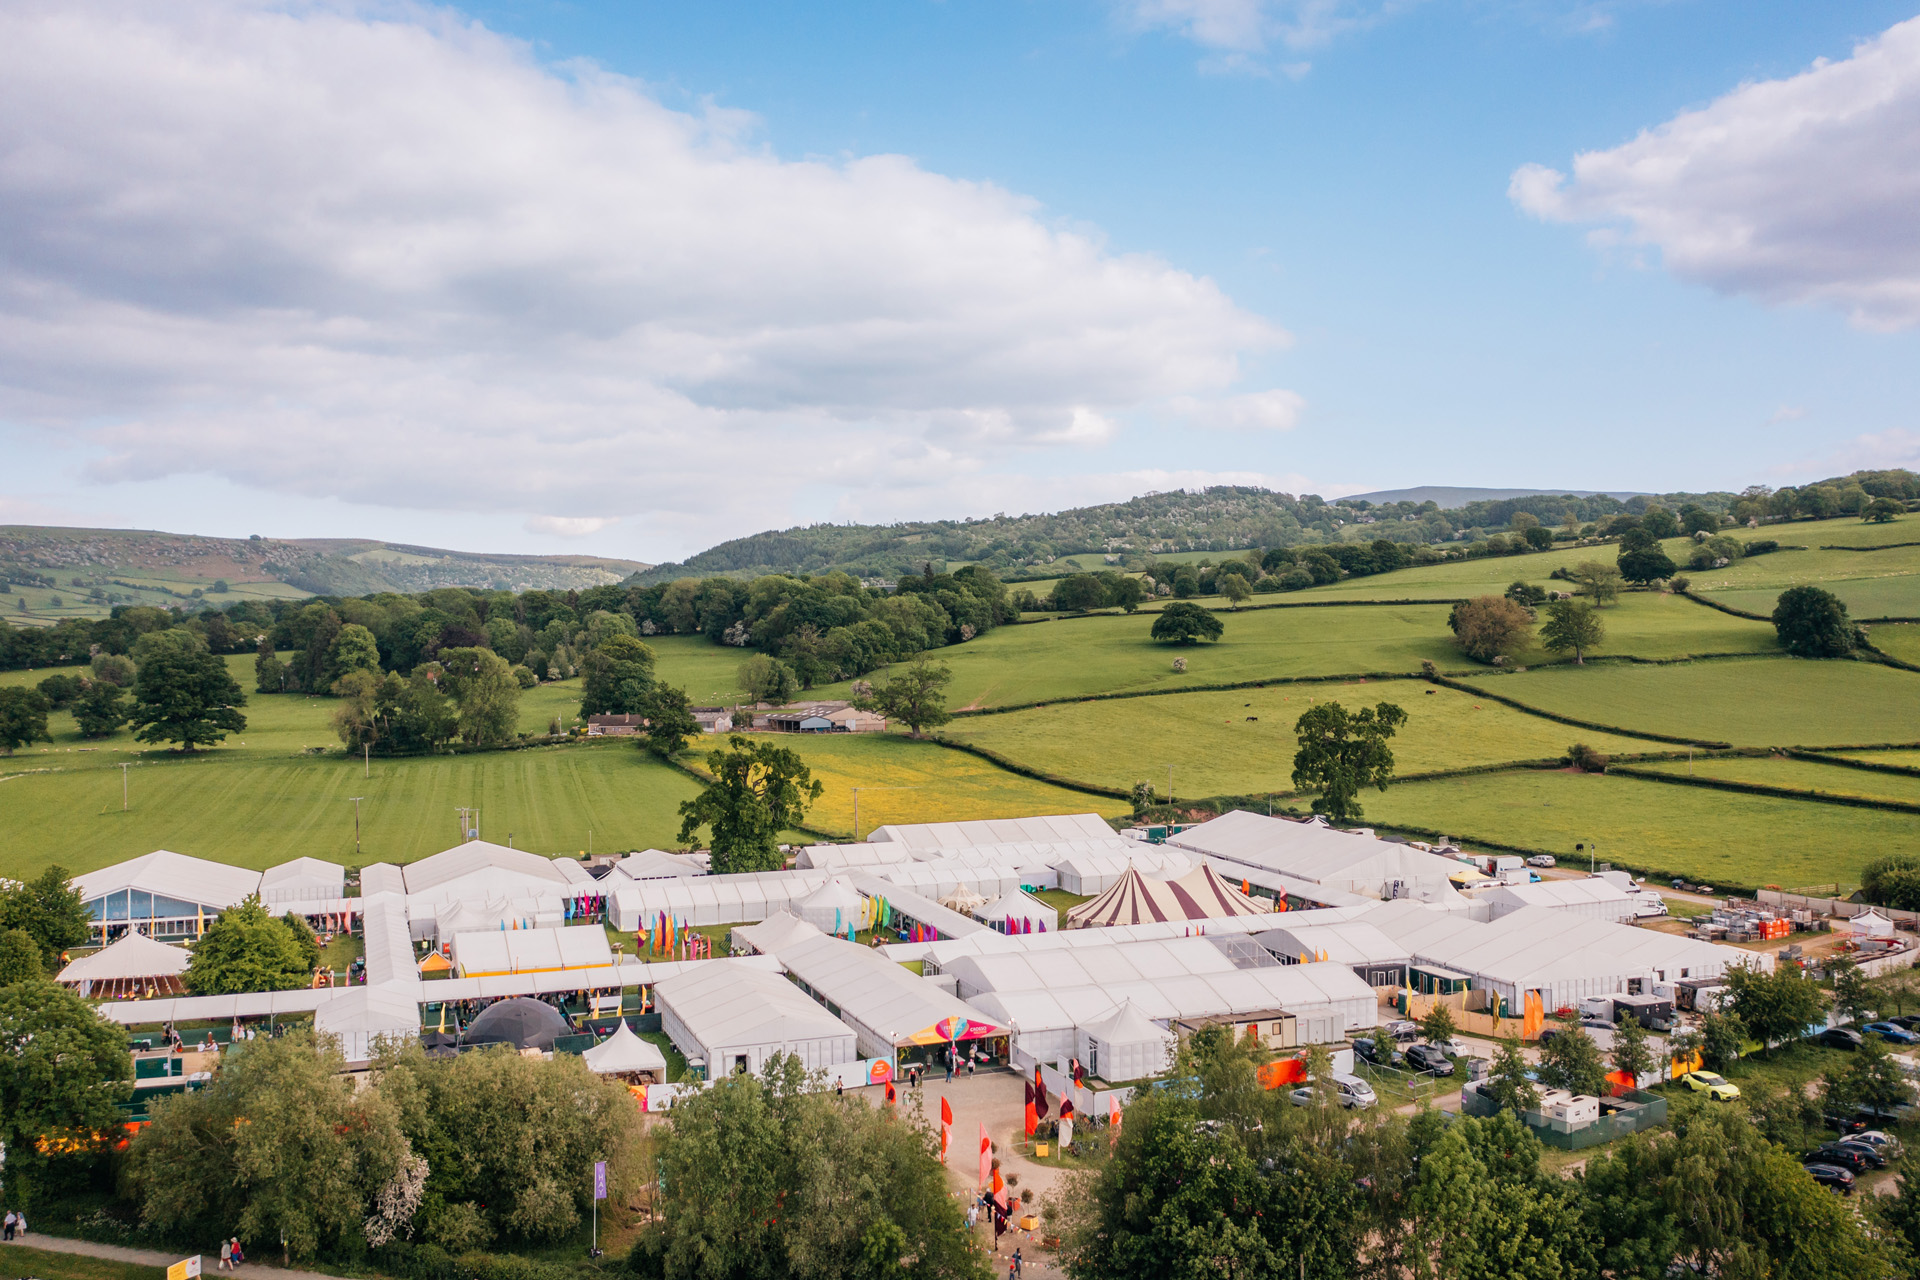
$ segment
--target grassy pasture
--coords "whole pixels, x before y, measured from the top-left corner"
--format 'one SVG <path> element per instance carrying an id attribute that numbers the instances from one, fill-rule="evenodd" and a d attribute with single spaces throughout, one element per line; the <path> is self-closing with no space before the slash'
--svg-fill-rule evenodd
<path id="1" fill-rule="evenodd" d="M 1174 766 L 1173 795 L 1204 796 L 1290 790 L 1295 720 L 1313 704 L 1336 700 L 1352 710 L 1387 700 L 1403 707 L 1410 719 L 1393 742 L 1398 772 L 1405 774 L 1559 756 L 1577 739 L 1608 753 L 1664 750 L 1661 744 L 1572 728 L 1460 692 L 1406 679 L 1226 692 L 1202 692 L 1136 699 L 1069 703 L 956 721 L 948 734 L 984 746 L 1028 766 L 1077 780 L 1121 788 L 1148 779 L 1164 794 L 1169 763 Z"/>
<path id="2" fill-rule="evenodd" d="M 1920 624 L 1882 624 L 1869 629 L 1869 638 L 1875 647 L 1894 657 L 1920 666 Z"/>
<path id="3" fill-rule="evenodd" d="M 1670 872 L 1710 883 L 1778 884 L 1784 887 L 1855 880 L 1863 863 L 1888 851 L 1920 847 L 1920 831 L 1910 815 L 1677 786 L 1610 775 L 1521 770 L 1463 778 L 1399 784 L 1363 797 L 1368 822 L 1438 828 L 1461 839 L 1480 839 L 1545 850 L 1570 860 L 1575 842 L 1597 842 L 1600 859 Z"/>
<path id="4" fill-rule="evenodd" d="M 1841 757 L 1874 763 L 1916 768 L 1920 768 L 1920 749 L 1893 749 L 1895 750 L 1835 753 Z"/>
<path id="5" fill-rule="evenodd" d="M 1911 777 L 1789 758 L 1724 758 L 1693 761 L 1691 771 L 1694 776 L 1838 795 L 1920 804 L 1920 777 Z M 1689 766 L 1684 762 L 1642 766 L 1656 771 L 1685 775 Z"/>
<path id="6" fill-rule="evenodd" d="M 1920 675 L 1866 662 L 1804 660 L 1781 657 L 1650 666 L 1556 667 L 1482 678 L 1488 690 L 1550 712 L 1641 731 L 1728 741 L 1739 746 L 1837 745 L 1913 740 L 1920 731 Z"/>

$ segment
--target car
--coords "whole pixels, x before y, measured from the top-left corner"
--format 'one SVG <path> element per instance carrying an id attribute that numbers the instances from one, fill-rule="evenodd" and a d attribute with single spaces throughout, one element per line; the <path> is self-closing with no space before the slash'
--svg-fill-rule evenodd
<path id="1" fill-rule="evenodd" d="M 1892 1022 L 1888 1021 L 1865 1024 L 1864 1031 L 1896 1044 L 1907 1045 L 1920 1044 L 1920 1036 Z"/>
<path id="2" fill-rule="evenodd" d="M 1854 1176 L 1849 1170 L 1835 1165 L 1822 1163 L 1813 1163 L 1804 1166 L 1809 1175 L 1819 1184 L 1843 1194 L 1850 1195 L 1854 1190 Z"/>
<path id="3" fill-rule="evenodd" d="M 1525 860 L 1527 865 L 1536 867 L 1551 868 L 1556 866 L 1556 861 L 1553 855 L 1545 854 L 1538 854 L 1529 857 Z"/>
<path id="4" fill-rule="evenodd" d="M 1872 1127 L 1866 1119 L 1854 1114 L 1827 1113 L 1822 1116 L 1824 1125 L 1845 1136 L 1857 1134 Z"/>
<path id="5" fill-rule="evenodd" d="M 1454 1067 L 1439 1047 L 1429 1044 L 1409 1046 L 1404 1056 L 1409 1068 L 1441 1077 L 1452 1076 Z"/>
<path id="6" fill-rule="evenodd" d="M 1888 1022 L 1910 1031 L 1920 1029 L 1920 1015 L 1900 1015 L 1884 1019 Z"/>
<path id="7" fill-rule="evenodd" d="M 1371 1064 L 1383 1066 L 1401 1066 L 1404 1060 L 1402 1055 L 1385 1042 L 1367 1038 L 1360 1038 L 1353 1041 L 1354 1050 L 1357 1056 Z"/>
<path id="8" fill-rule="evenodd" d="M 1691 1091 L 1705 1093 L 1712 1101 L 1733 1101 L 1741 1096 L 1740 1088 L 1715 1073 L 1704 1071 L 1692 1071 L 1679 1078 Z"/>
<path id="9" fill-rule="evenodd" d="M 1377 1096 L 1369 1083 L 1353 1075 L 1335 1074 L 1332 1079 L 1339 1092 L 1339 1099 L 1342 1106 L 1349 1109 L 1360 1109 L 1373 1107 L 1377 1102 Z"/>
<path id="10" fill-rule="evenodd" d="M 1440 1042 L 1436 1046 L 1450 1058 L 1458 1059 L 1472 1056 L 1471 1052 L 1466 1043 L 1456 1038 Z"/>
<path id="11" fill-rule="evenodd" d="M 1315 1091 L 1311 1086 L 1293 1089 L 1290 1093 L 1289 1097 L 1293 1105 L 1305 1107 L 1314 1105 L 1317 1100 Z"/>
<path id="12" fill-rule="evenodd" d="M 1874 1147 L 1893 1159 L 1898 1159 L 1903 1152 L 1903 1145 L 1899 1139 L 1878 1129 L 1868 1129 L 1855 1134 L 1846 1140 L 1860 1143 Z"/>
<path id="13" fill-rule="evenodd" d="M 1538 1044 L 1543 1047 L 1552 1039 L 1561 1033 L 1562 1028 L 1554 1027 L 1546 1027 L 1541 1030 L 1538 1037 Z"/>
<path id="14" fill-rule="evenodd" d="M 1892 1157 L 1881 1149 L 1870 1144 L 1858 1142 L 1857 1137 L 1848 1137 L 1833 1145 L 1843 1149 L 1856 1152 L 1865 1158 L 1869 1166 L 1876 1169 L 1886 1167 Z"/>
<path id="15" fill-rule="evenodd" d="M 1848 1169 L 1857 1176 L 1866 1173 L 1871 1163 L 1862 1152 L 1840 1143 L 1829 1143 L 1820 1147 L 1804 1158 L 1803 1163 L 1820 1163 L 1838 1165 Z"/>
<path id="16" fill-rule="evenodd" d="M 1582 1018 L 1580 1022 L 1580 1027 L 1591 1030 L 1602 1030 L 1613 1031 L 1617 1030 L 1617 1024 L 1609 1019 L 1589 1015 Z"/>
<path id="17" fill-rule="evenodd" d="M 1409 1043 L 1419 1037 L 1419 1025 L 1409 1020 L 1396 1020 L 1386 1024 L 1382 1030 L 1395 1041 L 1401 1043 Z"/>
<path id="18" fill-rule="evenodd" d="M 1814 1042 L 1824 1047 L 1847 1050 L 1855 1050 L 1859 1048 L 1863 1040 L 1859 1032 L 1844 1028 L 1828 1028 L 1814 1037 Z"/>

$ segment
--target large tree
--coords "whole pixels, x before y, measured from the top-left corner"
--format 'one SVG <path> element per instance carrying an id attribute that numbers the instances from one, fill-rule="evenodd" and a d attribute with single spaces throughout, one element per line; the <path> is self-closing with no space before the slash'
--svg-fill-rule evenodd
<path id="1" fill-rule="evenodd" d="M 779 833 L 797 826 L 824 789 L 795 751 L 766 742 L 752 742 L 740 735 L 730 735 L 728 749 L 711 752 L 706 761 L 713 779 L 696 798 L 680 803 L 680 841 L 692 843 L 702 826 L 710 828 L 711 868 L 715 874 L 779 869 L 785 862 L 778 848 Z"/>
<path id="2" fill-rule="evenodd" d="M 109 737 L 128 721 L 132 708 L 125 690 L 117 685 L 104 680 L 93 680 L 73 706 L 73 718 L 83 737 L 94 739 Z"/>
<path id="3" fill-rule="evenodd" d="M 1488 1119 L 1465 1117 L 1446 1127 L 1420 1157 L 1417 1177 L 1408 1204 L 1421 1275 L 1427 1271 L 1450 1280 L 1557 1280 L 1594 1274 L 1594 1237 L 1582 1217 L 1578 1186 L 1540 1169 L 1538 1140 L 1511 1113 L 1503 1111 Z"/>
<path id="4" fill-rule="evenodd" d="M 876 711 L 888 718 L 907 725 L 913 737 L 920 738 L 926 729 L 937 728 L 951 721 L 952 715 L 946 705 L 945 689 L 952 679 L 952 671 L 945 663 L 932 663 L 920 653 L 892 679 L 872 686 L 871 692 L 854 698 L 854 704 L 862 709 Z"/>
<path id="5" fill-rule="evenodd" d="M 701 725 L 691 714 L 689 697 L 683 689 L 662 684 L 656 685 L 645 706 L 646 723 L 640 735 L 644 748 L 666 759 L 678 754 L 689 740 L 702 733 Z"/>
<path id="6" fill-rule="evenodd" d="M 442 687 L 455 703 L 459 736 L 468 744 L 478 746 L 498 746 L 512 739 L 517 729 L 520 688 L 509 664 L 490 650 L 476 647 L 442 649 L 438 657 L 444 671 Z"/>
<path id="7" fill-rule="evenodd" d="M 347 623 L 341 627 L 329 645 L 320 684 L 315 689 L 330 689 L 337 680 L 351 672 L 367 672 L 377 675 L 381 669 L 380 655 L 376 638 L 367 627 L 354 623 Z"/>
<path id="8" fill-rule="evenodd" d="M 1625 580 L 1643 585 L 1654 581 L 1672 577 L 1678 567 L 1657 543 L 1653 545 L 1631 550 L 1623 550 L 1617 561 L 1621 575 Z"/>
<path id="9" fill-rule="evenodd" d="M 120 1120 L 115 1105 L 130 1096 L 133 1072 L 126 1030 L 103 1019 L 91 1005 L 66 988 L 46 979 L 28 980 L 0 988 L 0 1147 L 4 1147 L 7 1201 L 16 1207 L 29 1202 L 49 1159 L 40 1139 L 71 1141 L 85 1147 L 101 1146 Z"/>
<path id="10" fill-rule="evenodd" d="M 168 1234 L 206 1239 L 235 1233 L 259 1252 L 282 1243 L 290 1257 L 360 1256 L 385 1217 L 412 1218 L 427 1169 L 401 1131 L 398 1114 L 380 1089 L 358 1089 L 336 1050 L 299 1031 L 286 1037 L 245 1042 L 227 1053 L 209 1085 L 198 1091 L 160 1100 L 153 1106 L 152 1123 L 137 1133 L 128 1155 L 128 1176 L 140 1199 L 143 1222 Z"/>
<path id="11" fill-rule="evenodd" d="M 1483 662 L 1524 649 L 1532 640 L 1533 614 L 1519 603 L 1497 596 L 1485 595 L 1453 605 L 1448 622 L 1458 644 L 1469 656 Z"/>
<path id="12" fill-rule="evenodd" d="M 18 983 L 37 980 L 47 976 L 39 947 L 32 935 L 21 929 L 0 927 L 0 988 Z"/>
<path id="13" fill-rule="evenodd" d="M 1563 1027 L 1541 1046 L 1537 1074 L 1541 1083 L 1551 1088 L 1563 1089 L 1578 1095 L 1599 1095 L 1605 1091 L 1606 1066 L 1595 1043 L 1582 1027 L 1576 1023 Z"/>
<path id="14" fill-rule="evenodd" d="M 196 942 L 184 981 L 194 996 L 291 989 L 307 986 L 313 977 L 313 958 L 286 922 L 270 916 L 256 897 L 224 910 Z"/>
<path id="15" fill-rule="evenodd" d="M 1779 595 L 1772 617 L 1779 643 L 1792 655 L 1813 658 L 1838 657 L 1851 653 L 1857 633 L 1848 618 L 1847 606 L 1835 595 L 1821 588 L 1803 585 L 1790 588 Z"/>
<path id="16" fill-rule="evenodd" d="M 1175 601 L 1164 606 L 1153 622 L 1150 632 L 1151 639 L 1183 645 L 1193 645 L 1204 639 L 1217 641 L 1225 631 L 1222 622 L 1210 611 L 1198 605 L 1183 601 Z"/>
<path id="17" fill-rule="evenodd" d="M 1583 561 L 1576 565 L 1570 574 L 1571 580 L 1583 588 L 1597 606 L 1612 605 L 1618 598 L 1622 576 L 1617 565 L 1594 561 Z"/>
<path id="18" fill-rule="evenodd" d="M 644 714 L 655 687 L 655 655 L 652 648 L 637 638 L 616 632 L 610 635 L 583 657 L 581 664 L 583 675 L 581 715 L 610 714 Z"/>
<path id="19" fill-rule="evenodd" d="M 630 1269 L 648 1280 L 705 1280 L 709 1277 L 780 1277 L 784 1280 L 989 1280 L 984 1261 L 972 1246 L 938 1155 L 938 1136 L 915 1110 L 901 1114 L 817 1088 L 795 1058 L 776 1054 L 760 1076 L 730 1077 L 678 1103 L 658 1132 L 658 1171 L 663 1188 L 660 1220 L 644 1231 L 630 1258 Z"/>
<path id="20" fill-rule="evenodd" d="M 1823 1017 L 1826 1007 L 1825 992 L 1797 966 L 1781 964 L 1770 974 L 1746 965 L 1730 965 L 1725 973 L 1728 990 L 1727 1010 L 1769 1051 L 1775 1044 L 1799 1038 Z"/>
<path id="21" fill-rule="evenodd" d="M 65 868 L 55 865 L 47 868 L 32 879 L 0 890 L 0 929 L 19 929 L 31 936 L 48 971 L 55 972 L 61 967 L 61 958 L 66 949 L 86 943 L 90 939 L 92 915 L 71 883 Z"/>
<path id="22" fill-rule="evenodd" d="M 1408 718 L 1405 710 L 1389 702 L 1350 713 L 1338 702 L 1326 702 L 1312 708 L 1296 720 L 1295 730 L 1299 745 L 1294 758 L 1292 778 L 1295 787 L 1318 792 L 1311 808 L 1339 826 L 1357 823 L 1364 816 L 1357 797 L 1362 787 L 1372 785 L 1384 792 L 1394 769 L 1394 756 L 1387 743 Z"/>
<path id="23" fill-rule="evenodd" d="M 791 700 L 798 689 L 798 677 L 791 667 L 778 659 L 763 653 L 755 655 L 740 664 L 736 673 L 736 683 L 751 702 L 783 705 Z"/>
<path id="24" fill-rule="evenodd" d="M 1558 600 L 1547 605 L 1548 619 L 1541 629 L 1540 638 L 1543 646 L 1551 652 L 1559 653 L 1572 652 L 1577 665 L 1584 665 L 1584 653 L 1600 644 L 1604 638 L 1604 627 L 1594 606 L 1586 601 Z"/>
<path id="25" fill-rule="evenodd" d="M 238 708 L 244 705 L 247 697 L 232 678 L 222 657 L 185 645 L 167 645 L 141 656 L 134 689 L 135 703 L 130 718 L 141 742 L 176 742 L 186 752 L 223 740 L 228 733 L 244 731 L 247 721 Z"/>
<path id="26" fill-rule="evenodd" d="M 37 690 L 14 686 L 0 688 L 0 755 L 11 755 L 16 748 L 38 741 L 51 742 L 48 726 L 49 705 L 47 699 Z"/>

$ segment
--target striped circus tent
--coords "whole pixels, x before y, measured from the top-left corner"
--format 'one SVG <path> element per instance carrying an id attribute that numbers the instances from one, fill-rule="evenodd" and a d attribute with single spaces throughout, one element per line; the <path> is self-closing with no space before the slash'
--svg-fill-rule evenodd
<path id="1" fill-rule="evenodd" d="M 1101 895 L 1069 911 L 1066 928 L 1103 927 L 1168 921 L 1201 920 L 1264 913 L 1264 908 L 1223 880 L 1211 867 L 1203 864 L 1176 880 L 1154 880 L 1133 869 Z"/>

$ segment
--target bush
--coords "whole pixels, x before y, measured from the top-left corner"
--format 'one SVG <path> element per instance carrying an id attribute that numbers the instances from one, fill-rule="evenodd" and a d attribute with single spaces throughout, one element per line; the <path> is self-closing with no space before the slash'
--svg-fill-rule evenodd
<path id="1" fill-rule="evenodd" d="M 1568 761 L 1581 771 L 1591 773 L 1604 773 L 1609 763 L 1608 757 L 1583 743 L 1576 743 L 1568 749 Z"/>
<path id="2" fill-rule="evenodd" d="M 1531 608 L 1546 603 L 1547 593 L 1544 589 L 1533 586 L 1523 581 L 1515 581 L 1506 589 L 1505 598 L 1518 604 Z"/>
<path id="3" fill-rule="evenodd" d="M 1854 628 L 1848 619 L 1846 605 L 1831 593 L 1814 586 L 1797 586 L 1784 591 L 1779 597 L 1772 617 L 1780 644 L 1791 654 L 1804 657 L 1839 657 L 1850 653 L 1856 640 Z"/>
<path id="4" fill-rule="evenodd" d="M 1289 591 L 1299 590 L 1315 585 L 1313 574 L 1306 569 L 1297 566 L 1289 569 L 1279 577 L 1279 584 L 1282 590 Z"/>
<path id="5" fill-rule="evenodd" d="M 1778 550 L 1780 545 L 1777 540 L 1765 539 L 1747 541 L 1743 546 L 1743 553 L 1747 556 L 1753 556 L 1767 554 Z"/>

